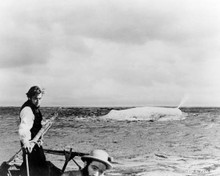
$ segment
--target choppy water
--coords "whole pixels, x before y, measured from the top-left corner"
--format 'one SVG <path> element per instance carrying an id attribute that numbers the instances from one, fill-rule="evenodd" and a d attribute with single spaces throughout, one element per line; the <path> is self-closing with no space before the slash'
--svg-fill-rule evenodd
<path id="1" fill-rule="evenodd" d="M 62 108 L 59 117 L 45 136 L 44 148 L 56 149 L 73 148 L 74 151 L 87 152 L 95 148 L 101 148 L 107 150 L 115 159 L 117 163 L 112 171 L 109 172 L 109 175 L 135 175 L 140 176 L 145 175 L 149 175 L 153 176 L 158 175 L 174 175 L 193 176 L 200 175 L 215 176 L 220 175 L 220 108 L 180 108 L 183 112 L 187 113 L 187 118 L 180 121 L 171 121 L 159 122 L 139 121 L 134 122 L 124 121 L 114 121 L 110 120 L 106 121 L 98 118 L 99 116 L 107 114 L 112 108 Z M 18 115 L 19 108 L 15 107 L 1 107 L 0 110 L 0 162 L 8 160 L 20 147 L 17 131 L 19 122 Z M 47 158 L 61 168 L 65 159 L 51 155 Z M 42 108 L 42 112 L 47 116 L 55 111 L 57 108 Z M 71 169 L 74 167 L 71 162 L 67 169 Z"/>

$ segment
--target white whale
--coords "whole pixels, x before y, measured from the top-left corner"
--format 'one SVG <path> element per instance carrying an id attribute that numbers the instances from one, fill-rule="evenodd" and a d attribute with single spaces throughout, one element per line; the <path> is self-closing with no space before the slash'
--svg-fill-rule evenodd
<path id="1" fill-rule="evenodd" d="M 174 108 L 156 107 L 135 107 L 137 108 L 133 108 L 121 110 L 111 110 L 108 114 L 101 117 L 103 119 L 109 119 L 118 120 L 123 121 L 121 120 L 135 121 L 139 120 L 156 121 L 178 120 L 180 120 L 185 119 L 184 114 L 179 108 Z"/>

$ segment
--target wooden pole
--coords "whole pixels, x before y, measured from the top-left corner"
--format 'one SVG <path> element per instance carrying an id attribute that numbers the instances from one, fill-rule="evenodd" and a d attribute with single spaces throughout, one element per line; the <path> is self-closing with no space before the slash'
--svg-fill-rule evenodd
<path id="1" fill-rule="evenodd" d="M 25 153 L 26 161 L 26 166 L 27 176 L 30 176 L 29 169 L 29 164 L 28 155 L 28 151 L 26 149 Z"/>

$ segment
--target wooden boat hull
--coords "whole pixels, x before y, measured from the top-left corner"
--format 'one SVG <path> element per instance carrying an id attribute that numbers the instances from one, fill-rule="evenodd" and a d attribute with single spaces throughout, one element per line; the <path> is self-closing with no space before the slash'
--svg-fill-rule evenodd
<path id="1" fill-rule="evenodd" d="M 62 155 L 65 156 L 66 160 L 64 164 L 65 168 L 64 166 L 62 169 L 57 168 L 52 162 L 48 161 L 47 160 L 48 170 L 49 170 L 48 173 L 49 173 L 48 176 L 60 176 L 64 171 L 66 166 L 71 159 L 74 159 L 75 156 L 80 157 L 85 156 L 83 155 L 88 155 L 88 153 L 74 152 L 72 152 L 72 149 L 69 151 L 58 150 L 44 149 L 44 152 L 48 154 L 58 155 Z M 20 165 L 13 164 L 13 166 L 11 163 L 15 158 L 22 154 L 21 150 L 20 150 L 7 161 L 3 162 L 0 167 L 0 176 L 21 176 Z M 75 163 L 76 164 L 80 167 L 76 162 Z"/>
<path id="2" fill-rule="evenodd" d="M 3 162 L 1 166 L 0 167 L 0 176 L 21 176 L 21 173 L 20 166 L 12 166 L 8 164 L 6 163 L 8 162 Z M 46 176 L 60 176 L 62 173 L 61 169 L 57 168 L 54 164 L 49 161 L 47 161 L 48 169 L 48 175 Z"/>

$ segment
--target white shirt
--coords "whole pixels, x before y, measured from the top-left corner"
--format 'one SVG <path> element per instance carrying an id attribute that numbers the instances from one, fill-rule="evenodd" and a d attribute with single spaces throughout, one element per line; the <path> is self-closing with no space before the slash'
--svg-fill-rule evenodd
<path id="1" fill-rule="evenodd" d="M 20 117 L 21 121 L 19 127 L 19 136 L 22 143 L 29 142 L 27 141 L 31 140 L 31 131 L 30 131 L 33 126 L 34 121 L 35 117 L 31 108 L 29 107 L 24 107 L 20 113 Z"/>

